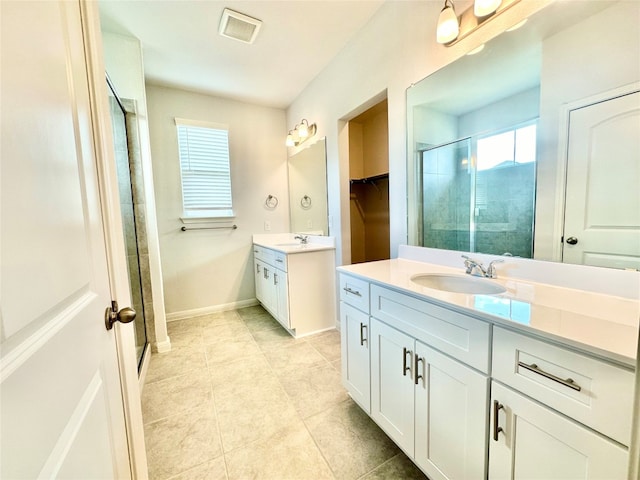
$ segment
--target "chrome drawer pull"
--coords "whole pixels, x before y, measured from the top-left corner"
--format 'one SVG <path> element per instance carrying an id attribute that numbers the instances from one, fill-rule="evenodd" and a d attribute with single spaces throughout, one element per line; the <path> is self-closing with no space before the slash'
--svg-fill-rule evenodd
<path id="1" fill-rule="evenodd" d="M 361 297 L 362 296 L 360 292 L 358 291 L 352 290 L 352 289 L 348 287 L 344 287 L 343 290 L 348 293 Z"/>
<path id="2" fill-rule="evenodd" d="M 283 263 L 283 260 L 279 258 L 278 259 L 277 257 L 276 262 Z"/>
<path id="3" fill-rule="evenodd" d="M 414 371 L 415 369 L 414 376 L 414 384 L 417 385 L 419 384 L 419 380 L 423 378 L 425 378 L 417 372 L 419 372 L 419 362 L 423 362 L 424 365 L 424 359 L 420 357 L 416 354 L 414 357 Z"/>
<path id="4" fill-rule="evenodd" d="M 411 364 L 407 365 L 407 354 L 411 356 L 412 355 L 412 351 L 407 349 L 406 347 L 403 347 L 403 376 L 406 376 L 406 372 L 411 370 Z"/>
<path id="5" fill-rule="evenodd" d="M 496 400 L 493 400 L 493 415 L 494 419 L 493 428 L 493 440 L 497 442 L 499 439 L 498 434 L 505 431 L 499 426 L 499 420 L 498 418 L 499 410 L 503 409 L 503 405 Z"/>
<path id="6" fill-rule="evenodd" d="M 519 366 L 544 377 L 577 391 L 581 391 L 581 387 L 575 383 L 573 379 L 569 378 L 563 379 L 545 371 L 539 368 L 536 363 L 529 365 L 523 362 L 519 361 L 518 364 Z"/>
<path id="7" fill-rule="evenodd" d="M 364 337 L 364 332 L 367 327 L 368 326 L 360 322 L 360 345 L 363 346 L 364 346 L 364 342 L 368 340 Z"/>

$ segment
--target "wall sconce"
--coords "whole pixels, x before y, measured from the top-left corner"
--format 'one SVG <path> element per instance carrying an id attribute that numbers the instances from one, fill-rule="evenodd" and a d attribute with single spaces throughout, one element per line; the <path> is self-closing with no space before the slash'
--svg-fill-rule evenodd
<path id="1" fill-rule="evenodd" d="M 437 42 L 441 44 L 446 44 L 456 39 L 459 33 L 459 26 L 458 19 L 456 15 L 453 3 L 451 0 L 445 0 L 444 6 L 439 15 L 437 26 Z"/>
<path id="2" fill-rule="evenodd" d="M 305 142 L 309 138 L 315 135 L 317 128 L 315 123 L 310 125 L 306 119 L 303 119 L 294 129 L 289 132 L 286 138 L 286 146 L 290 147 L 299 145 Z"/>
<path id="3" fill-rule="evenodd" d="M 453 0 L 445 0 L 444 6 L 438 18 L 437 29 L 437 42 L 449 46 L 467 36 L 486 21 L 497 16 L 509 8 L 520 0 L 474 0 L 473 8 L 469 7 L 458 18 L 455 13 Z"/>

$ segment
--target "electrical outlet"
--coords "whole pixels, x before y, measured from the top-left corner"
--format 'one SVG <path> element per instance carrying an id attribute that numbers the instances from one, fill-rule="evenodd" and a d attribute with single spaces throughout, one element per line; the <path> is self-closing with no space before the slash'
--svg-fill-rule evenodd
<path id="1" fill-rule="evenodd" d="M 271 231 L 271 225 L 270 221 L 265 221 L 264 224 L 264 230 L 267 231 Z"/>
<path id="2" fill-rule="evenodd" d="M 313 223 L 311 219 L 308 219 L 307 222 L 307 228 L 313 228 Z"/>

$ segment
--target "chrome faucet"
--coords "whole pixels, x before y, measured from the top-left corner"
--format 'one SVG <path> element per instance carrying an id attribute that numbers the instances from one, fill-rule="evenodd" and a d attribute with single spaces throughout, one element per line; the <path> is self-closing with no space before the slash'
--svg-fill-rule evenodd
<path id="1" fill-rule="evenodd" d="M 497 272 L 495 266 L 496 263 L 501 263 L 505 261 L 501 259 L 493 260 L 486 269 L 484 267 L 482 263 L 478 261 L 473 259 L 466 255 L 462 255 L 466 269 L 465 273 L 470 275 L 493 279 L 497 278 Z"/>
<path id="2" fill-rule="evenodd" d="M 296 235 L 295 234 L 294 239 L 297 240 L 299 239 L 303 245 L 308 243 L 308 236 L 306 235 Z"/>

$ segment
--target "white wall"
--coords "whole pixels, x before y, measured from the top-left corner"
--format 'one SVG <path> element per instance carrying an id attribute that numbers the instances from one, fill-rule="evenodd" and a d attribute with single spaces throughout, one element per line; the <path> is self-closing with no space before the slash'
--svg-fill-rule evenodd
<path id="1" fill-rule="evenodd" d="M 167 336 L 163 286 L 154 192 L 153 171 L 151 156 L 144 75 L 142 55 L 142 49 L 139 41 L 135 38 L 107 32 L 103 32 L 103 41 L 105 66 L 111 80 L 114 85 L 119 97 L 136 101 L 136 114 L 138 123 L 143 175 L 143 181 L 145 186 L 146 226 L 154 317 L 151 329 L 146 329 L 151 335 L 149 341 L 154 351 L 165 351 L 171 348 Z"/>
<path id="2" fill-rule="evenodd" d="M 408 87 L 444 65 L 456 59 L 547 4 L 549 0 L 517 3 L 507 11 L 452 47 L 445 47 L 435 42 L 435 25 L 443 3 L 439 1 L 391 1 L 385 3 L 369 22 L 310 84 L 287 110 L 287 125 L 294 125 L 303 117 L 318 124 L 318 136 L 327 136 L 330 230 L 337 240 L 337 264 L 345 264 L 350 262 L 348 149 L 346 145 L 345 122 L 381 100 L 385 93 L 388 99 L 389 131 L 390 202 L 391 256 L 396 258 L 398 245 L 407 242 L 406 102 L 404 93 Z M 471 2 L 455 2 L 459 13 Z"/>
<path id="3" fill-rule="evenodd" d="M 251 246 L 253 233 L 265 233 L 264 223 L 270 221 L 271 233 L 289 232 L 289 223 L 286 148 L 284 142 L 287 130 L 284 110 L 258 106 L 171 88 L 147 85 L 147 94 L 159 233 L 165 295 L 165 304 L 169 319 L 256 303 Z M 233 202 L 238 229 L 207 230 L 182 232 L 182 214 L 181 191 L 175 117 L 228 124 Z M 275 195 L 279 201 L 278 207 L 271 211 L 264 206 L 268 195 Z"/>

